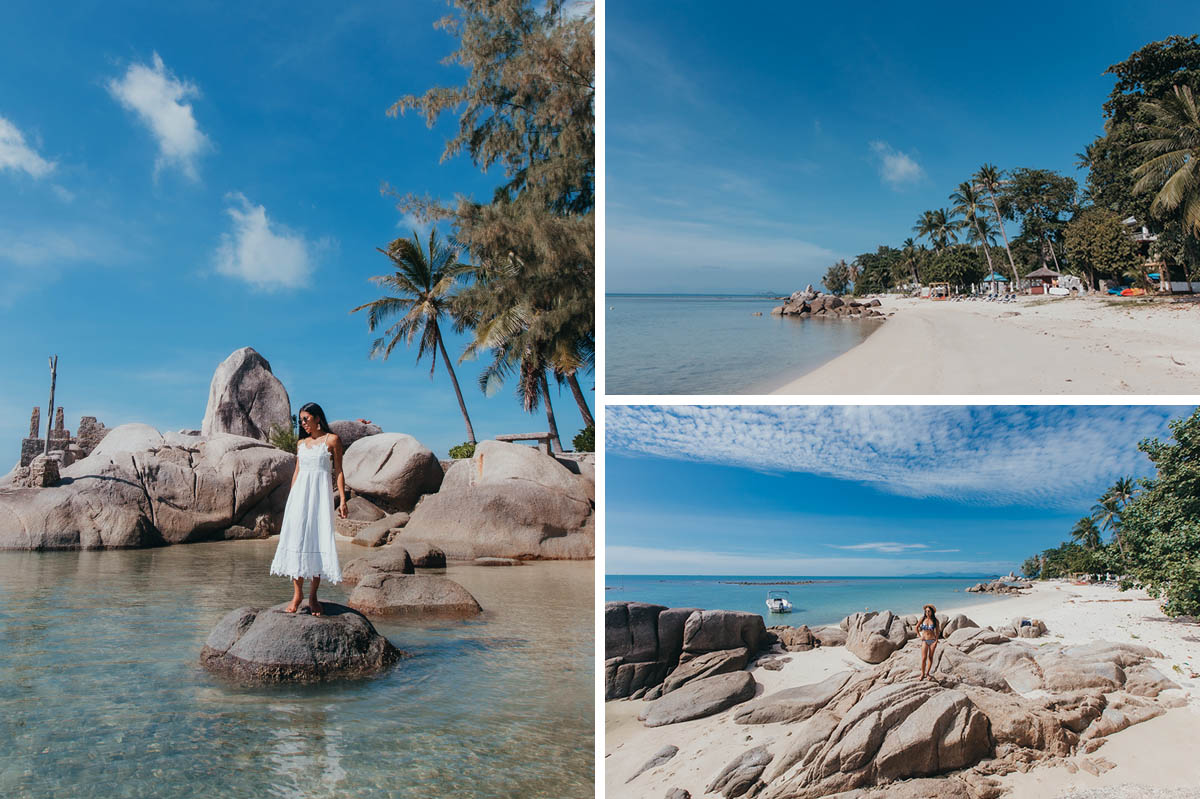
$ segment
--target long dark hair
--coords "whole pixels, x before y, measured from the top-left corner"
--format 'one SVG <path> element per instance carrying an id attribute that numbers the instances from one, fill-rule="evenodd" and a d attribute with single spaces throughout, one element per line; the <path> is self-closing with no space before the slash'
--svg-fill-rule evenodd
<path id="1" fill-rule="evenodd" d="M 306 413 L 315 418 L 321 431 L 325 433 L 331 432 L 326 416 L 320 405 L 310 402 L 303 405 L 299 410 L 297 414 L 297 421 L 299 429 L 298 436 L 298 440 L 310 437 L 307 431 L 299 421 L 299 413 Z"/>

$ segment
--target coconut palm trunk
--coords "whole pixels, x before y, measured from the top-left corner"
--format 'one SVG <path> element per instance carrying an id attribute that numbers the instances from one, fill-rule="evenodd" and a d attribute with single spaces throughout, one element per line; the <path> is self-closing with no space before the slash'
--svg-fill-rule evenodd
<path id="1" fill-rule="evenodd" d="M 442 355 L 445 366 L 453 385 L 460 408 L 467 430 L 469 443 L 478 443 L 470 420 L 456 375 L 453 369 L 440 333 L 440 328 L 434 323 L 435 333 L 438 347 Z"/>
<path id="2" fill-rule="evenodd" d="M 986 238 L 976 216 L 973 219 L 989 267 L 989 273 L 993 273 L 995 272 L 993 263 L 990 254 Z"/>
<path id="3" fill-rule="evenodd" d="M 565 377 L 571 389 L 578 406 L 586 427 L 595 427 L 595 422 L 577 379 L 574 373 L 570 373 Z"/>
<path id="4" fill-rule="evenodd" d="M 989 191 L 989 196 L 997 219 L 997 223 L 1004 241 L 1007 256 L 1014 279 L 1013 287 L 1014 291 L 1018 289 L 1019 278 L 1011 252 L 1010 245 L 995 195 L 994 191 Z"/>
<path id="5" fill-rule="evenodd" d="M 551 403 L 548 382 L 544 368 L 540 373 L 539 377 L 551 438 L 552 451 L 558 453 L 563 451 Z"/>

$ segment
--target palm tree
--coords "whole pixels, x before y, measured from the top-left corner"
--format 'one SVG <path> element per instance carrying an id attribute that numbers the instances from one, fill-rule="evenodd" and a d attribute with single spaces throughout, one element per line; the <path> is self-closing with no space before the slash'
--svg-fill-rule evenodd
<path id="1" fill-rule="evenodd" d="M 923 256 L 923 247 L 918 247 L 911 237 L 905 240 L 901 251 L 904 266 L 908 267 L 912 275 L 914 286 L 919 286 L 920 282 L 918 268 Z"/>
<path id="2" fill-rule="evenodd" d="M 956 232 L 962 224 L 952 220 L 954 213 L 943 208 L 924 212 L 913 229 L 920 236 L 927 237 L 938 252 L 946 248 L 949 244 L 958 242 Z"/>
<path id="3" fill-rule="evenodd" d="M 1013 289 L 1016 290 L 1019 277 L 1012 255 L 997 197 L 1004 184 L 1002 172 L 993 165 L 984 163 L 977 171 L 973 177 L 974 182 L 979 191 L 988 194 L 996 218 L 996 222 L 1002 235 L 1008 259 L 1013 276 Z"/>
<path id="4" fill-rule="evenodd" d="M 1077 521 L 1071 532 L 1071 536 L 1073 540 L 1080 544 L 1086 549 L 1093 551 L 1100 547 L 1101 541 L 1100 532 L 1095 523 L 1090 517 L 1083 517 Z"/>
<path id="5" fill-rule="evenodd" d="M 1151 137 L 1131 146 L 1148 159 L 1133 170 L 1133 177 L 1137 179 L 1133 189 L 1135 194 L 1156 190 L 1151 206 L 1151 213 L 1161 217 L 1174 213 L 1178 214 L 1186 234 L 1200 237 L 1200 174 L 1197 170 L 1197 160 L 1200 156 L 1200 114 L 1190 86 L 1173 86 L 1173 92 L 1157 102 L 1144 102 L 1141 107 L 1154 121 L 1137 126 Z"/>
<path id="6" fill-rule="evenodd" d="M 955 204 L 953 208 L 954 213 L 964 216 L 965 223 L 973 227 L 975 237 L 982 244 L 989 268 L 989 274 L 995 272 L 987 242 L 988 234 L 992 231 L 984 229 L 984 224 L 988 224 L 986 218 L 981 219 L 981 211 L 983 207 L 978 193 L 968 180 L 959 184 L 958 189 L 950 195 L 948 199 Z"/>
<path id="7" fill-rule="evenodd" d="M 431 358 L 430 375 L 432 379 L 439 350 L 451 380 L 466 425 L 469 443 L 475 443 L 476 439 L 457 378 L 447 354 L 438 321 L 445 314 L 449 314 L 455 286 L 468 268 L 458 261 L 458 250 L 440 243 L 435 229 L 429 233 L 428 248 L 424 248 L 415 230 L 410 239 L 401 238 L 391 242 L 386 250 L 378 249 L 391 259 L 395 267 L 394 274 L 371 277 L 371 282 L 392 294 L 354 308 L 351 312 L 368 311 L 368 329 L 374 332 L 379 325 L 400 316 L 372 345 L 371 357 L 381 356 L 386 359 L 401 340 L 408 346 L 419 336 L 417 362 L 429 351 Z"/>
<path id="8" fill-rule="evenodd" d="M 1136 496 L 1136 488 L 1132 477 L 1121 477 L 1113 484 L 1091 509 L 1091 519 L 1099 525 L 1101 530 L 1112 532 L 1112 538 L 1123 555 L 1125 554 L 1124 540 L 1122 534 L 1122 513 L 1125 505 Z"/>

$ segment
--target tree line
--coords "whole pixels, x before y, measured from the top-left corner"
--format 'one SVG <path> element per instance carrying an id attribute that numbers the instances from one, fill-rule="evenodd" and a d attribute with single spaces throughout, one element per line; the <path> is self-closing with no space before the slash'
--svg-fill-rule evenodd
<path id="1" fill-rule="evenodd" d="M 416 112 L 432 127 L 443 115 L 457 115 L 457 132 L 446 144 L 442 160 L 466 154 L 485 174 L 498 169 L 504 176 L 488 203 L 461 196 L 452 203 L 390 189 L 399 210 L 433 226 L 429 234 L 397 239 L 378 251 L 390 260 L 392 272 L 370 278 L 384 295 L 351 311 L 365 311 L 368 330 L 380 332 L 370 356 L 387 358 L 398 344 L 417 345 L 417 361 L 429 355 L 431 377 L 440 359 L 450 377 L 467 432 L 467 451 L 473 451 L 476 435 L 442 334 L 443 326 L 472 335 L 457 361 L 481 357 L 489 359 L 478 386 L 489 397 L 509 382 L 527 413 L 544 406 L 554 449 L 562 450 L 551 401 L 551 383 L 568 386 L 587 427 L 576 442 L 590 442 L 595 423 L 578 378 L 594 368 L 595 204 L 595 49 L 593 16 L 568 12 L 562 0 L 452 0 L 453 12 L 435 24 L 458 38 L 458 49 L 446 60 L 466 70 L 465 84 L 402 97 L 387 111 L 391 117 Z M 446 224 L 451 234 L 440 238 L 436 225 Z"/>
<path id="2" fill-rule="evenodd" d="M 1200 408 L 1189 417 L 1170 422 L 1172 441 L 1144 440 L 1138 445 L 1155 467 L 1155 477 L 1137 480 L 1127 477 L 1119 479 L 1093 504 L 1090 514 L 1078 520 L 1070 532 L 1070 540 L 1027 559 L 1021 568 L 1027 577 L 1055 578 L 1109 573 L 1121 576 L 1121 588 L 1144 587 L 1152 595 L 1164 599 L 1163 609 L 1169 615 L 1200 615 Z"/>
<path id="3" fill-rule="evenodd" d="M 949 194 L 946 207 L 922 211 L 912 229 L 914 235 L 897 247 L 881 244 L 876 250 L 830 266 L 821 282 L 831 293 L 860 295 L 942 281 L 959 287 L 976 284 L 995 273 L 1014 285 L 1039 266 L 1078 276 L 1090 289 L 1098 289 L 1102 280 L 1151 286 L 1148 267 L 1123 220 L 1130 217 L 1155 229 L 1157 241 L 1150 243 L 1150 255 L 1178 266 L 1189 285 L 1200 256 L 1200 117 L 1194 93 L 1200 92 L 1200 45 L 1195 36 L 1174 36 L 1147 45 L 1105 71 L 1117 80 L 1103 108 L 1104 132 L 1077 154 L 1077 167 L 1088 170 L 1083 188 L 1072 177 L 1047 169 L 1022 167 L 1005 170 L 986 162 Z M 1010 240 L 1005 222 L 1015 222 L 1019 232 Z"/>

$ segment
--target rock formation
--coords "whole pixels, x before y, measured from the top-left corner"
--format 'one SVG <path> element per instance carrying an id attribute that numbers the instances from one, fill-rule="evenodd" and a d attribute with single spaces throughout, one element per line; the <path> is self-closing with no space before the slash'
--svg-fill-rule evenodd
<path id="1" fill-rule="evenodd" d="M 370 615 L 460 619 L 478 616 L 483 611 L 475 599 L 464 587 L 449 579 L 441 576 L 408 574 L 369 568 L 359 579 L 348 600 L 350 606 Z"/>
<path id="2" fill-rule="evenodd" d="M 89 456 L 61 470 L 59 483 L 47 488 L 0 488 L 0 549 L 56 549 L 141 547 L 224 538 L 226 529 L 240 527 L 232 537 L 245 537 L 245 529 L 262 538 L 278 531 L 295 457 L 262 442 L 240 436 L 218 435 L 206 439 L 171 433 L 164 435 L 145 425 L 123 425 L 110 431 Z"/>
<path id="3" fill-rule="evenodd" d="M 439 491 L 426 496 L 414 510 L 408 523 L 396 537 L 396 542 L 424 541 L 441 548 L 451 560 L 472 560 L 479 557 L 585 559 L 595 556 L 592 482 L 533 448 L 509 443 L 486 441 L 479 444 L 473 457 L 455 462 L 446 473 Z"/>
<path id="4" fill-rule="evenodd" d="M 840 297 L 814 291 L 810 285 L 807 289 L 793 293 L 784 304 L 775 308 L 770 312 L 774 315 L 795 316 L 802 318 L 816 317 L 829 318 L 884 318 L 882 313 L 876 309 L 882 304 L 878 299 L 862 301 L 854 299 L 844 300 Z"/>
<path id="5" fill-rule="evenodd" d="M 285 613 L 286 603 L 265 610 L 249 607 L 240 608 L 226 615 L 211 632 L 201 652 L 200 661 L 205 668 L 240 683 L 319 682 L 372 676 L 383 672 L 403 655 L 385 639 L 361 613 L 336 603 L 322 602 L 323 616 L 316 617 L 304 612 Z"/>
<path id="6" fill-rule="evenodd" d="M 379 434 L 384 431 L 376 424 L 357 420 L 336 420 L 330 422 L 330 430 L 338 436 L 344 449 L 348 448 L 359 439 Z"/>
<path id="7" fill-rule="evenodd" d="M 217 368 L 211 381 L 208 401 L 201 429 L 202 435 L 208 437 L 225 433 L 266 441 L 272 430 L 277 428 L 286 430 L 291 428 L 291 406 L 287 391 L 279 380 L 274 376 L 267 360 L 249 346 L 231 353 Z"/>
<path id="8" fill-rule="evenodd" d="M 344 450 L 343 467 L 347 487 L 366 497 L 379 507 L 390 512 L 411 511 L 423 495 L 438 491 L 443 479 L 442 468 L 435 454 L 410 435 L 399 433 L 381 433 L 360 438 Z"/>

